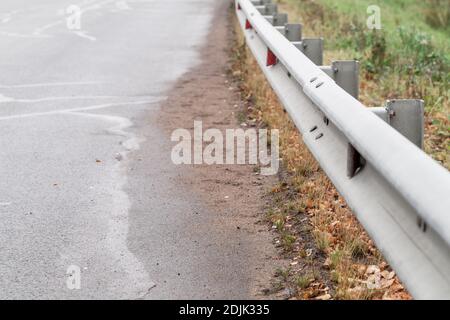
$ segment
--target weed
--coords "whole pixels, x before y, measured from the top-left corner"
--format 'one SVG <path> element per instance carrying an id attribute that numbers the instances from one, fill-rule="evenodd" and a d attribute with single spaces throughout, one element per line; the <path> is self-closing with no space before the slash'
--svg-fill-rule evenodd
<path id="1" fill-rule="evenodd" d="M 329 240 L 329 236 L 327 233 L 319 231 L 317 231 L 314 233 L 314 237 L 316 242 L 317 248 L 323 252 L 327 252 L 327 249 L 328 251 L 330 245 Z"/>
<path id="2" fill-rule="evenodd" d="M 344 252 L 342 251 L 343 250 L 337 249 L 330 254 L 330 267 L 331 269 L 335 269 L 340 265 L 342 260 L 344 256 Z"/>
<path id="3" fill-rule="evenodd" d="M 289 268 L 278 268 L 275 272 L 275 277 L 279 278 L 283 281 L 287 282 L 289 280 L 290 272 L 291 274 L 291 269 Z"/>
<path id="4" fill-rule="evenodd" d="M 302 289 L 305 289 L 311 284 L 312 280 L 310 275 L 299 275 L 295 278 L 295 282 L 298 287 Z"/>
<path id="5" fill-rule="evenodd" d="M 349 252 L 350 251 L 352 258 L 356 259 L 360 259 L 366 257 L 368 252 L 367 244 L 363 241 L 359 240 L 361 239 L 355 238 L 351 243 L 350 248 Z"/>
<path id="6" fill-rule="evenodd" d="M 283 247 L 286 252 L 291 251 L 296 240 L 296 237 L 286 232 L 282 232 L 281 235 L 281 242 Z"/>

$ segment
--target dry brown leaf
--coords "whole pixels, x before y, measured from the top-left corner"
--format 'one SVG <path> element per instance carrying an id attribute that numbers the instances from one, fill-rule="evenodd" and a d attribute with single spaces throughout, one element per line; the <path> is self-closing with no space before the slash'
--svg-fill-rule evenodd
<path id="1" fill-rule="evenodd" d="M 331 295 L 329 294 L 324 294 L 326 295 L 322 295 L 315 298 L 315 300 L 329 300 L 331 299 Z"/>
<path id="2" fill-rule="evenodd" d="M 369 265 L 366 270 L 366 274 L 370 275 L 371 274 L 379 273 L 380 272 L 380 268 L 378 266 L 374 265 Z"/>

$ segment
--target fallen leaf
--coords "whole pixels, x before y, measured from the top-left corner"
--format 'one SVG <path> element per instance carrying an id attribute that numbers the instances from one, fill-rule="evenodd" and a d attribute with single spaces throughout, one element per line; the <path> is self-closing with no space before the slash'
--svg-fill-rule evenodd
<path id="1" fill-rule="evenodd" d="M 378 266 L 374 265 L 369 265 L 366 270 L 366 274 L 373 274 L 378 273 L 380 272 L 380 268 Z"/>
<path id="2" fill-rule="evenodd" d="M 380 275 L 378 272 L 377 274 L 373 274 L 369 276 L 366 282 L 366 284 L 367 288 L 371 290 L 376 289 L 380 289 L 381 287 Z"/>
<path id="3" fill-rule="evenodd" d="M 322 295 L 315 298 L 315 300 L 329 300 L 331 299 L 331 295 L 329 294 L 324 294 L 326 295 Z"/>
<path id="4" fill-rule="evenodd" d="M 382 289 L 386 289 L 392 286 L 395 280 L 396 279 L 391 279 L 389 280 L 381 280 L 380 284 L 380 288 Z"/>

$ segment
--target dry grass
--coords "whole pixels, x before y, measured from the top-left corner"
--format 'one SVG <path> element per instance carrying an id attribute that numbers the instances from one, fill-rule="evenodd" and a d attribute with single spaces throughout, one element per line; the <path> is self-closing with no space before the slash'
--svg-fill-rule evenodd
<path id="1" fill-rule="evenodd" d="M 280 243 L 285 253 L 289 253 L 294 265 L 302 265 L 296 270 L 285 270 L 283 279 L 291 286 L 295 286 L 295 297 L 299 299 L 312 299 L 329 293 L 333 299 L 406 299 L 410 298 L 396 278 L 391 281 L 387 281 L 393 274 L 365 232 L 326 176 L 320 169 L 317 163 L 304 144 L 298 132 L 265 79 L 256 62 L 244 44 L 240 28 L 235 20 L 237 38 L 234 53 L 233 75 L 240 83 L 242 94 L 247 104 L 247 115 L 249 119 L 256 120 L 260 125 L 280 129 L 280 150 L 285 176 L 279 185 L 273 188 L 273 205 L 267 217 L 278 231 L 280 236 Z M 374 276 L 374 272 L 382 278 L 384 287 L 373 290 L 367 285 Z M 308 235 L 313 239 L 311 247 L 306 247 Z"/>

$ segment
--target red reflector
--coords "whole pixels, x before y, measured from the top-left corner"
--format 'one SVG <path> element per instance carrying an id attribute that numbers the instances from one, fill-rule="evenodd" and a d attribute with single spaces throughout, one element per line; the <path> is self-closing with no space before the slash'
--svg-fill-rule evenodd
<path id="1" fill-rule="evenodd" d="M 248 20 L 247 18 L 246 22 L 245 29 L 252 29 L 252 26 Z"/>
<path id="2" fill-rule="evenodd" d="M 273 52 L 269 49 L 268 48 L 267 55 L 267 66 L 272 66 L 277 64 L 277 58 Z"/>

